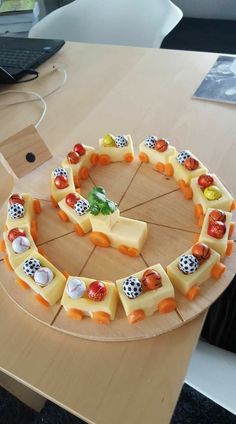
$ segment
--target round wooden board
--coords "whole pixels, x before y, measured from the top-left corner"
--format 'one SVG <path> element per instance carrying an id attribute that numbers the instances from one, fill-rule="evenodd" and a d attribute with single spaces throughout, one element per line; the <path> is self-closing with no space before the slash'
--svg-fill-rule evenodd
<path id="1" fill-rule="evenodd" d="M 84 277 L 114 281 L 160 262 L 164 267 L 192 245 L 194 233 L 199 231 L 194 218 L 194 210 L 193 203 L 184 199 L 174 179 L 168 179 L 153 170 L 151 166 L 135 162 L 131 164 L 121 163 L 115 163 L 105 167 L 98 166 L 91 170 L 89 179 L 83 182 L 80 193 L 85 197 L 94 185 L 103 185 L 109 197 L 117 202 L 122 215 L 131 218 L 142 220 L 148 222 L 148 238 L 141 255 L 137 258 L 126 257 L 113 248 L 105 249 L 93 246 L 87 236 L 80 238 L 74 233 L 71 223 L 62 223 L 57 216 L 56 209 L 52 208 L 49 198 L 49 182 L 52 169 L 60 164 L 60 158 L 53 158 L 42 166 L 31 173 L 30 177 L 24 177 L 15 185 L 14 191 L 28 192 L 42 200 L 42 214 L 38 216 L 39 236 L 38 245 L 42 246 L 49 259 L 62 271 L 66 271 L 71 275 L 78 275 Z M 231 282 L 235 273 L 236 264 L 235 253 L 230 257 L 225 258 L 226 271 L 219 281 L 209 280 L 201 286 L 201 292 L 195 301 L 189 302 L 176 290 L 177 309 L 169 314 L 162 315 L 158 313 L 134 325 L 129 324 L 120 303 L 115 320 L 106 326 L 96 324 L 90 318 L 85 318 L 81 321 L 76 321 L 68 318 L 59 303 L 50 308 L 46 308 L 35 302 L 32 290 L 22 290 L 15 282 L 15 275 L 7 270 L 1 257 L 0 266 L 0 281 L 4 289 L 11 299 L 26 312 L 36 319 L 54 329 L 76 336 L 90 340 L 105 341 L 124 341 L 150 338 L 172 330 L 183 325 L 197 316 L 210 306 Z M 1 211 L 1 223 L 3 227 L 6 214 L 6 204 Z"/>

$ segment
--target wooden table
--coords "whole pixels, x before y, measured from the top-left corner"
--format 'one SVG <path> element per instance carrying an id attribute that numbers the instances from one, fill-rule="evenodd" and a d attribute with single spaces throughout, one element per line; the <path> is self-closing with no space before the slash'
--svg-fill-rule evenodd
<path id="1" fill-rule="evenodd" d="M 189 148 L 223 179 L 232 191 L 236 193 L 236 182 L 233 176 L 236 149 L 235 106 L 192 100 L 191 96 L 216 58 L 215 54 L 196 53 L 124 47 L 101 46 L 68 43 L 60 52 L 40 68 L 40 78 L 34 82 L 15 87 L 20 90 L 35 90 L 43 96 L 58 85 L 62 78 L 60 71 L 51 72 L 51 65 L 57 63 L 68 71 L 68 81 L 65 86 L 47 99 L 48 113 L 39 128 L 39 132 L 54 154 L 63 154 L 78 140 L 95 146 L 99 137 L 106 132 L 117 133 L 131 133 L 137 145 L 147 134 L 156 133 L 170 139 L 178 149 Z M 149 423 L 158 422 L 165 424 L 169 422 L 177 400 L 191 355 L 197 341 L 204 318 L 204 314 L 179 329 L 156 338 L 136 342 L 104 343 L 86 341 L 53 331 L 31 318 L 13 304 L 6 294 L 0 289 L 0 382 L 9 389 L 36 408 L 40 406 L 43 398 L 48 398 L 91 423 Z M 1 141 L 29 124 L 37 122 L 42 107 L 37 101 L 3 109 L 0 114 L 0 137 Z M 20 100 L 19 95 L 13 93 L 11 97 L 0 97 L 0 104 Z M 22 383 L 43 397 L 35 397 L 31 391 L 22 391 L 16 381 Z"/>

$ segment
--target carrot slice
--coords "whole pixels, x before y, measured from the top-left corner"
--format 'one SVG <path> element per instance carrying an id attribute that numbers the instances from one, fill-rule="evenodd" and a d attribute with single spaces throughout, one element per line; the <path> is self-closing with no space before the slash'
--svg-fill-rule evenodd
<path id="1" fill-rule="evenodd" d="M 70 318 L 78 320 L 82 320 L 83 318 L 83 312 L 77 309 L 73 308 L 72 308 L 67 311 L 67 314 Z"/>
<path id="2" fill-rule="evenodd" d="M 165 298 L 167 299 L 163 299 L 158 305 L 158 309 L 159 313 L 163 314 L 166 313 L 170 312 L 174 310 L 175 310 L 176 306 L 176 300 L 173 298 Z"/>
<path id="3" fill-rule="evenodd" d="M 165 175 L 168 177 L 172 177 L 174 174 L 174 170 L 172 164 L 168 163 L 166 164 L 165 165 Z"/>
<path id="4" fill-rule="evenodd" d="M 92 165 L 96 165 L 97 164 L 99 159 L 99 155 L 96 153 L 92 153 L 92 155 L 90 157 L 90 161 Z"/>
<path id="5" fill-rule="evenodd" d="M 134 159 L 134 155 L 132 153 L 128 153 L 124 155 L 124 161 L 128 163 L 131 163 Z"/>
<path id="6" fill-rule="evenodd" d="M 49 307 L 49 302 L 45 299 L 39 294 L 37 294 L 34 296 L 37 301 L 42 305 L 46 307 Z"/>
<path id="7" fill-rule="evenodd" d="M 91 232 L 89 236 L 91 242 L 96 246 L 105 247 L 109 247 L 110 245 L 110 241 L 109 239 L 104 233 L 100 232 Z"/>
<path id="8" fill-rule="evenodd" d="M 69 273 L 67 271 L 63 271 L 63 275 L 67 278 L 69 277 Z"/>
<path id="9" fill-rule="evenodd" d="M 137 322 L 142 320 L 145 319 L 145 315 L 144 310 L 140 309 L 136 310 L 135 310 L 130 313 L 127 317 L 128 318 L 128 322 L 131 324 L 137 323 Z"/>
<path id="10" fill-rule="evenodd" d="M 130 247 L 128 247 L 127 255 L 131 257 L 135 257 L 139 256 L 139 252 L 136 248 Z"/>
<path id="11" fill-rule="evenodd" d="M 163 163 L 159 162 L 157 162 L 155 166 L 155 168 L 158 172 L 163 173 L 164 173 L 165 169 L 165 165 Z"/>
<path id="12" fill-rule="evenodd" d="M 236 201 L 234 200 L 233 199 L 230 209 L 230 211 L 232 211 L 236 209 Z"/>
<path id="13" fill-rule="evenodd" d="M 194 285 L 186 292 L 185 297 L 190 301 L 194 300 L 198 295 L 200 292 L 200 287 L 196 285 Z"/>
<path id="14" fill-rule="evenodd" d="M 50 196 L 51 203 L 54 208 L 57 208 L 58 207 L 58 203 L 56 201 L 53 197 L 54 196 Z"/>
<path id="15" fill-rule="evenodd" d="M 230 238 L 233 234 L 235 227 L 235 222 L 231 222 L 230 225 L 229 232 L 229 236 Z"/>
<path id="16" fill-rule="evenodd" d="M 60 210 L 56 213 L 58 213 L 58 215 L 63 222 L 68 222 L 69 220 L 67 215 L 64 211 Z"/>
<path id="17" fill-rule="evenodd" d="M 200 234 L 196 233 L 194 235 L 194 241 L 196 244 L 199 240 Z"/>
<path id="18" fill-rule="evenodd" d="M 149 158 L 147 154 L 143 152 L 140 152 L 138 156 L 140 161 L 140 162 L 144 163 L 148 163 L 149 162 Z"/>
<path id="19" fill-rule="evenodd" d="M 217 263 L 216 263 L 213 267 L 211 271 L 211 277 L 217 280 L 219 279 L 224 272 L 226 268 L 226 266 L 220 262 L 219 262 Z"/>
<path id="20" fill-rule="evenodd" d="M 120 245 L 119 247 L 118 245 L 118 251 L 123 254 L 128 255 L 128 247 L 124 245 Z"/>
<path id="21" fill-rule="evenodd" d="M 89 176 L 89 171 L 87 167 L 81 167 L 79 171 L 79 178 L 82 180 L 86 180 Z"/>
<path id="22" fill-rule="evenodd" d="M 179 179 L 181 180 L 178 180 L 178 185 L 181 191 L 183 191 L 187 185 L 186 184 L 184 180 L 183 179 Z"/>
<path id="23" fill-rule="evenodd" d="M 40 200 L 38 199 L 34 199 L 33 205 L 34 211 L 36 214 L 40 214 L 42 210 Z"/>
<path id="24" fill-rule="evenodd" d="M 38 234 L 37 225 L 35 221 L 32 221 L 31 224 L 31 235 L 34 241 L 37 242 L 38 238 Z"/>
<path id="25" fill-rule="evenodd" d="M 76 188 L 79 188 L 80 186 L 80 184 L 79 175 L 77 174 L 73 176 L 74 183 Z"/>
<path id="26" fill-rule="evenodd" d="M 74 229 L 77 235 L 82 236 L 86 235 L 85 234 L 84 230 L 82 228 L 79 224 L 75 224 L 74 227 Z"/>
<path id="27" fill-rule="evenodd" d="M 16 282 L 21 288 L 26 289 L 30 289 L 29 285 L 24 281 L 21 279 L 17 277 L 15 281 L 16 281 Z"/>
<path id="28" fill-rule="evenodd" d="M 184 198 L 187 200 L 191 200 L 193 196 L 193 192 L 191 187 L 187 186 L 182 190 L 183 192 Z"/>
<path id="29" fill-rule="evenodd" d="M 43 248 L 40 246 L 38 247 L 38 251 L 43 257 L 44 255 L 45 259 L 49 259 Z"/>
<path id="30" fill-rule="evenodd" d="M 97 311 L 99 312 L 93 312 L 91 316 L 92 320 L 99 324 L 109 324 L 110 322 L 110 315 L 108 313 L 101 311 Z"/>
<path id="31" fill-rule="evenodd" d="M 7 255 L 4 255 L 3 259 L 6 266 L 9 271 L 13 271 L 13 269 L 9 261 L 9 259 Z"/>
<path id="32" fill-rule="evenodd" d="M 111 160 L 110 156 L 106 154 L 101 154 L 103 155 L 99 155 L 99 161 L 98 159 L 99 164 L 103 166 L 108 165 L 111 161 Z"/>
<path id="33" fill-rule="evenodd" d="M 203 223 L 205 216 L 204 214 L 201 214 L 198 220 L 198 227 L 201 228 L 202 228 Z"/>
<path id="34" fill-rule="evenodd" d="M 4 253 L 6 250 L 6 245 L 4 240 L 1 240 L 0 243 L 0 252 Z"/>
<path id="35" fill-rule="evenodd" d="M 194 214 L 195 218 L 199 219 L 198 218 L 203 214 L 203 209 L 201 204 L 196 204 L 194 207 Z"/>
<path id="36" fill-rule="evenodd" d="M 234 244 L 233 240 L 228 240 L 227 244 L 227 248 L 225 254 L 226 256 L 230 256 L 232 253 L 233 252 Z"/>

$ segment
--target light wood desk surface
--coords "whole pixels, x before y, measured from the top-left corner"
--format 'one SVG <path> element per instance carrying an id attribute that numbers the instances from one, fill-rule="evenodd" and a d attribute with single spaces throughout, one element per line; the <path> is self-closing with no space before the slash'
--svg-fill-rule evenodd
<path id="1" fill-rule="evenodd" d="M 50 73 L 50 64 L 57 63 L 68 71 L 68 80 L 65 86 L 47 99 L 48 110 L 45 118 L 39 128 L 40 133 L 54 154 L 64 154 L 77 140 L 95 146 L 99 137 L 105 133 L 131 133 L 136 145 L 148 134 L 156 133 L 171 140 L 178 149 L 189 148 L 223 179 L 232 191 L 236 193 L 236 181 L 233 175 L 236 153 L 235 106 L 192 100 L 191 96 L 218 55 L 212 54 L 79 44 L 68 43 L 60 52 L 40 68 L 41 77 L 34 82 L 14 87 L 18 90 L 33 90 L 44 95 L 56 87 L 63 76 L 58 72 Z M 167 424 L 173 412 L 193 349 L 197 341 L 203 321 L 203 315 L 178 330 L 153 339 L 137 342 L 109 343 L 89 342 L 55 332 L 32 319 L 14 305 L 0 288 L 0 370 L 88 421 L 96 424 L 137 423 L 145 422 Z M 37 121 L 42 107 L 37 101 L 0 110 L 0 141 L 26 126 Z M 20 95 L 1 96 L 0 104 L 20 100 Z"/>

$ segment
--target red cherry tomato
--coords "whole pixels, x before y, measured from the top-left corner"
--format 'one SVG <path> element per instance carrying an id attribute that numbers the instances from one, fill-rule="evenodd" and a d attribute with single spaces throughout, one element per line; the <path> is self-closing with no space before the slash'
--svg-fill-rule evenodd
<path id="1" fill-rule="evenodd" d="M 79 200 L 79 197 L 75 196 L 77 195 L 73 193 L 71 193 L 67 195 L 65 199 L 66 204 L 70 207 L 73 208 L 77 200 Z"/>
<path id="2" fill-rule="evenodd" d="M 18 194 L 14 193 L 16 194 L 12 194 L 9 199 L 9 204 L 11 205 L 15 203 L 17 203 L 23 205 L 24 205 L 25 201 L 24 203 L 24 199 L 22 195 Z"/>
<path id="3" fill-rule="evenodd" d="M 69 186 L 68 179 L 68 178 L 62 175 L 60 175 L 56 177 L 54 181 L 55 182 L 55 186 L 59 189 L 63 189 Z"/>
<path id="4" fill-rule="evenodd" d="M 222 239 L 226 231 L 226 226 L 223 222 L 219 221 L 216 221 L 209 224 L 207 232 L 209 236 L 213 237 L 217 239 Z"/>
<path id="5" fill-rule="evenodd" d="M 226 216 L 225 212 L 219 209 L 215 209 L 210 212 L 209 217 L 211 221 L 218 221 L 225 222 L 226 220 Z"/>
<path id="6" fill-rule="evenodd" d="M 77 164 L 80 160 L 80 156 L 77 152 L 73 151 L 72 151 L 68 153 L 67 158 L 68 162 L 71 164 Z"/>
<path id="7" fill-rule="evenodd" d="M 75 145 L 73 150 L 81 156 L 85 154 L 86 152 L 86 151 L 85 147 L 81 144 L 77 144 Z"/>
<path id="8" fill-rule="evenodd" d="M 95 281 L 91 283 L 90 284 L 88 288 L 88 297 L 90 300 L 97 301 L 101 301 L 105 298 L 107 290 L 106 291 L 106 287 L 104 283 L 100 281 Z"/>
<path id="9" fill-rule="evenodd" d="M 8 238 L 10 242 L 13 242 L 17 237 L 22 236 L 26 237 L 26 233 L 21 229 L 19 228 L 15 228 L 11 229 L 8 233 Z"/>
<path id="10" fill-rule="evenodd" d="M 208 187 L 214 183 L 214 181 L 213 177 L 209 174 L 203 174 L 199 176 L 198 181 L 198 186 L 199 184 L 202 188 L 206 188 Z"/>

